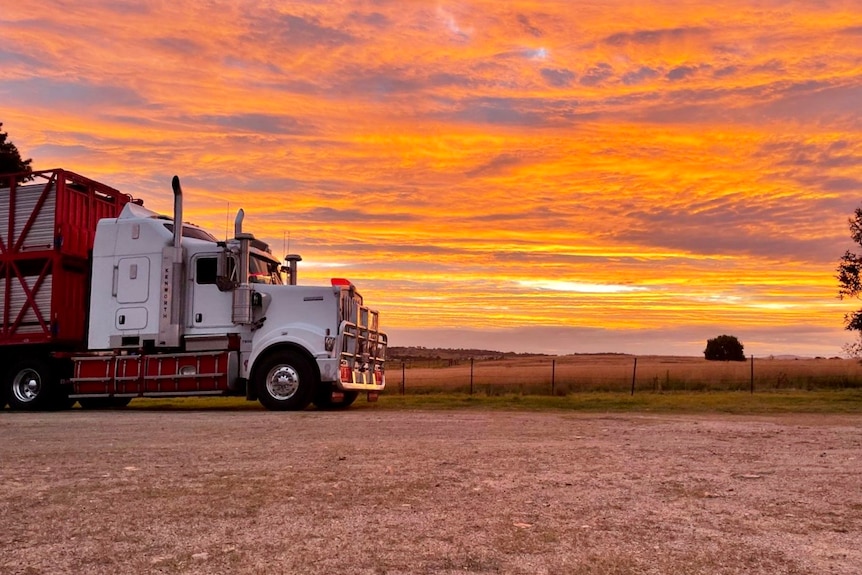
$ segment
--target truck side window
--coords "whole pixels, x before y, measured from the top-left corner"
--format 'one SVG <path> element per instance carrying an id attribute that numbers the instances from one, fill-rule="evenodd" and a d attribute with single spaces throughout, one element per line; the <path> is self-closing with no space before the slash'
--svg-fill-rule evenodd
<path id="1" fill-rule="evenodd" d="M 217 269 L 218 259 L 214 257 L 203 257 L 196 260 L 195 280 L 197 284 L 215 284 L 217 277 Z"/>

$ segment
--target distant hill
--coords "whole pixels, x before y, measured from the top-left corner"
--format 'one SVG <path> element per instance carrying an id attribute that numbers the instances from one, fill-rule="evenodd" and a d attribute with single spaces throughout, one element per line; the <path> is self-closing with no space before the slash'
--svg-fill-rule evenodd
<path id="1" fill-rule="evenodd" d="M 478 360 L 502 359 L 524 357 L 540 357 L 547 356 L 547 354 L 504 352 L 490 350 L 470 349 L 427 348 L 420 346 L 407 347 L 391 346 L 387 350 L 387 359 L 399 361 L 423 359 L 456 360 L 467 360 L 471 358 Z"/>

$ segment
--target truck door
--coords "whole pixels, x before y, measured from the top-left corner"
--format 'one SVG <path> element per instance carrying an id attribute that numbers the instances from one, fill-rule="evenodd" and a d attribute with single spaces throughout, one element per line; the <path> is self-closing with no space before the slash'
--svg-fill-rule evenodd
<path id="1" fill-rule="evenodd" d="M 149 258 L 145 256 L 120 257 L 114 270 L 114 286 L 113 290 L 116 298 L 115 327 L 116 333 L 129 334 L 138 334 L 147 328 L 150 272 Z"/>
<path id="2" fill-rule="evenodd" d="M 231 316 L 232 310 L 232 291 L 220 291 L 217 283 L 219 254 L 197 254 L 192 260 L 191 264 L 192 276 L 189 280 L 191 285 L 190 312 L 188 316 L 188 324 L 190 328 L 201 328 L 206 333 L 212 333 L 216 330 L 207 328 L 225 328 L 234 327 Z"/>

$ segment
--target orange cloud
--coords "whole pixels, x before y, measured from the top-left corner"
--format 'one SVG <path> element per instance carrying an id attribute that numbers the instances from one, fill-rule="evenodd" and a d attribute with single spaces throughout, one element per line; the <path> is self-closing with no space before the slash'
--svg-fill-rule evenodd
<path id="1" fill-rule="evenodd" d="M 580 5 L 567 2 L 411 2 L 245 3 L 215 8 L 211 3 L 183 0 L 172 3 L 46 2 L 6 6 L 0 18 L 0 119 L 17 145 L 40 168 L 66 166 L 146 199 L 147 206 L 170 211 L 169 177 L 180 174 L 188 194 L 187 217 L 221 235 L 235 208 L 246 208 L 246 225 L 280 251 L 289 232 L 291 249 L 304 255 L 303 281 L 325 282 L 333 272 L 353 278 L 393 333 L 421 340 L 413 328 L 505 330 L 564 327 L 611 330 L 630 346 L 632 334 L 666 332 L 678 347 L 696 355 L 713 329 L 757 329 L 762 353 L 784 353 L 795 334 L 816 332 L 811 353 L 834 354 L 846 338 L 840 322 L 849 302 L 837 302 L 833 269 L 847 245 L 846 219 L 858 202 L 862 140 L 861 100 L 862 10 L 843 1 L 789 6 L 782 2 L 724 4 L 666 1 L 635 9 L 627 2 Z"/>

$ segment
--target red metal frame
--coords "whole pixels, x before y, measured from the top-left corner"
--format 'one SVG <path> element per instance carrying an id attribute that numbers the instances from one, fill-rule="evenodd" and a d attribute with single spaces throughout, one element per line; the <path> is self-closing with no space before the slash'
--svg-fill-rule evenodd
<path id="1" fill-rule="evenodd" d="M 230 357 L 237 352 L 224 351 L 190 352 L 177 354 L 131 355 L 104 354 L 73 357 L 74 374 L 71 380 L 73 396 L 82 395 L 162 396 L 177 395 L 192 395 L 222 393 L 229 389 L 230 377 Z"/>
<path id="2" fill-rule="evenodd" d="M 62 169 L 51 169 L 28 174 L 33 181 L 18 183 L 22 174 L 0 175 L 0 194 L 8 196 L 8 221 L 0 223 L 6 234 L 0 234 L 0 278 L 5 279 L 3 314 L 0 323 L 0 345 L 58 342 L 73 348 L 83 349 L 86 343 L 85 327 L 88 304 L 89 253 L 92 249 L 97 222 L 102 218 L 117 217 L 125 204 L 134 201 L 132 197 L 106 185 Z M 54 201 L 53 233 L 49 243 L 25 245 L 30 233 L 49 201 Z M 20 187 L 40 186 L 39 196 L 16 235 L 16 212 L 21 208 Z M 38 299 L 50 275 L 50 306 L 40 305 Z M 24 302 L 13 308 L 13 289 L 20 287 Z"/>

